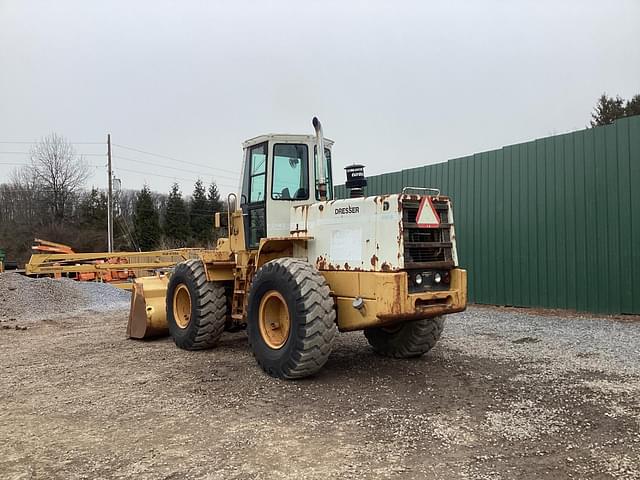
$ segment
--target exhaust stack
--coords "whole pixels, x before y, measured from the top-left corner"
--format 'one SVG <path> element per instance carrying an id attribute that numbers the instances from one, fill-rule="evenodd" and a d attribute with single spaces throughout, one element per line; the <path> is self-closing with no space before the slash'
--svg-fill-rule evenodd
<path id="1" fill-rule="evenodd" d="M 324 146 L 324 140 L 321 123 L 317 117 L 313 117 L 312 123 L 315 130 L 317 142 L 317 149 L 318 173 L 317 186 L 320 200 L 323 201 L 327 200 L 326 189 L 327 184 L 326 179 L 325 165 Z"/>

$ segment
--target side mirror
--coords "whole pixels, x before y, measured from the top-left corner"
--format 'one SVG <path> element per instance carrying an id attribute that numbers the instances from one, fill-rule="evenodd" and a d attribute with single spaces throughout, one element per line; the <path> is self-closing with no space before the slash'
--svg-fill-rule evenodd
<path id="1" fill-rule="evenodd" d="M 228 217 L 227 212 L 216 212 L 214 215 L 214 227 L 217 229 L 223 228 L 227 228 L 228 226 Z"/>

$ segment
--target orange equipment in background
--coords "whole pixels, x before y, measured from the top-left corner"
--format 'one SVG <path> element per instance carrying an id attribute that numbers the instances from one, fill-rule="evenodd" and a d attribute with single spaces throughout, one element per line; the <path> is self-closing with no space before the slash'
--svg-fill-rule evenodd
<path id="1" fill-rule="evenodd" d="M 64 244 L 56 243 L 36 238 L 32 247 L 33 252 L 51 253 L 66 254 L 72 254 L 76 252 L 69 246 Z"/>
<path id="2" fill-rule="evenodd" d="M 26 274 L 30 276 L 47 276 L 57 278 L 66 277 L 81 281 L 94 281 L 111 283 L 121 288 L 131 289 L 133 285 L 133 279 L 140 276 L 152 275 L 157 272 L 172 268 L 177 263 L 196 258 L 203 249 L 188 248 L 141 252 L 117 252 L 77 253 L 69 246 L 40 239 L 36 239 L 32 248 L 34 252 L 26 266 Z"/>

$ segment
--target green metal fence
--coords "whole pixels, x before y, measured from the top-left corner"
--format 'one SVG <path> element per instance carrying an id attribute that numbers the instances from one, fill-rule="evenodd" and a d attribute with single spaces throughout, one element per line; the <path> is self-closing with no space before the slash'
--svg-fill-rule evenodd
<path id="1" fill-rule="evenodd" d="M 536 140 L 435 164 L 369 177 L 366 195 L 400 192 L 403 186 L 437 187 L 453 199 L 460 265 L 469 271 L 469 300 L 475 303 L 569 309 L 592 312 L 640 314 L 640 116 L 618 120 L 615 124 Z M 347 197 L 344 185 L 338 185 L 335 196 L 342 198 Z"/>

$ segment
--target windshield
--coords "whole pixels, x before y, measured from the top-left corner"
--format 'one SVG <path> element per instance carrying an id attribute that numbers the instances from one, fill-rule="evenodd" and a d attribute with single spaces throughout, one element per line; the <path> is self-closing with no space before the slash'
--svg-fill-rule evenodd
<path id="1" fill-rule="evenodd" d="M 306 144 L 276 144 L 274 147 L 272 183 L 272 198 L 276 200 L 301 200 L 309 198 L 308 189 L 308 156 Z"/>

